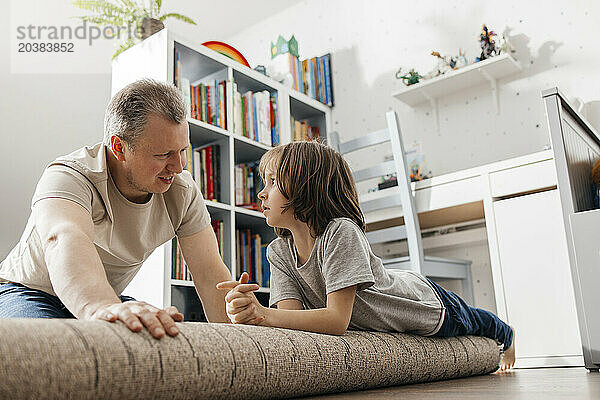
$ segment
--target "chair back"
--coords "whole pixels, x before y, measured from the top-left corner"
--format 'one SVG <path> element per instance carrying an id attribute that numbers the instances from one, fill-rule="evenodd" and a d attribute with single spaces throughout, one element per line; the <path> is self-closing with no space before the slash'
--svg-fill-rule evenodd
<path id="1" fill-rule="evenodd" d="M 367 134 L 359 138 L 344 142 L 340 142 L 338 132 L 328 134 L 329 145 L 344 155 L 369 147 L 389 142 L 392 150 L 393 160 L 352 172 L 356 183 L 396 172 L 398 187 L 383 189 L 382 192 L 389 191 L 389 195 L 380 197 L 372 200 L 361 202 L 361 208 L 364 214 L 378 209 L 401 206 L 405 225 L 396 227 L 383 229 L 367 233 L 368 241 L 372 244 L 407 238 L 411 269 L 417 272 L 421 272 L 424 258 L 421 240 L 421 233 L 411 186 L 410 177 L 403 144 L 397 115 L 395 111 L 388 111 L 386 115 L 387 128 Z"/>

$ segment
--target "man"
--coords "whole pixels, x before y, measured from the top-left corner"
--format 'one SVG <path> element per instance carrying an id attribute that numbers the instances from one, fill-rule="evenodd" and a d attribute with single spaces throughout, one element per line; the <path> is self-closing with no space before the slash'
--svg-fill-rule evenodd
<path id="1" fill-rule="evenodd" d="M 81 149 L 57 159 L 48 166 L 41 177 L 32 200 L 32 212 L 20 241 L 0 265 L 0 279 L 9 283 L 0 284 L 0 317 L 67 318 L 121 320 L 133 331 L 140 331 L 145 326 L 155 338 L 161 338 L 166 333 L 174 337 L 178 332 L 174 321 L 183 321 L 183 316 L 174 306 L 163 309 L 120 295 L 139 269 L 144 260 L 159 246 L 177 236 L 209 322 L 227 322 L 224 294 L 216 289 L 216 283 L 231 279 L 230 273 L 220 257 L 209 214 L 199 189 L 188 172 L 183 170 L 186 164 L 186 149 L 190 144 L 184 101 L 176 88 L 171 85 L 151 80 L 140 80 L 125 87 L 112 98 L 106 111 L 103 143 Z"/>

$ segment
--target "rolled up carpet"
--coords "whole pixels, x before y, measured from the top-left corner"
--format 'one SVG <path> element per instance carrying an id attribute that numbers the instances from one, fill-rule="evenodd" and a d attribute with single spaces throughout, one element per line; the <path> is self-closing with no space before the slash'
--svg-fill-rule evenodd
<path id="1" fill-rule="evenodd" d="M 415 336 L 410 334 L 348 331 L 344 336 L 334 336 L 282 329 L 239 325 L 199 323 L 179 323 L 179 335 L 156 340 L 145 330 L 138 333 L 131 332 L 120 322 L 36 319 L 0 319 L 0 398 L 23 399 L 69 398 L 92 399 L 280 398 L 357 390 L 478 375 L 497 370 L 500 357 L 499 346 L 491 339 L 469 336 L 444 339 Z"/>

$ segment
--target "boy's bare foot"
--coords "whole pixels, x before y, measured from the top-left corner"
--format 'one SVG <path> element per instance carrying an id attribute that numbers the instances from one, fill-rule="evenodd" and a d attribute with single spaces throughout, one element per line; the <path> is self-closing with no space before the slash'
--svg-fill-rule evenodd
<path id="1" fill-rule="evenodd" d="M 513 367 L 515 362 L 515 329 L 511 326 L 513 334 L 512 344 L 504 353 L 501 361 L 499 370 L 500 372 L 505 371 Z"/>

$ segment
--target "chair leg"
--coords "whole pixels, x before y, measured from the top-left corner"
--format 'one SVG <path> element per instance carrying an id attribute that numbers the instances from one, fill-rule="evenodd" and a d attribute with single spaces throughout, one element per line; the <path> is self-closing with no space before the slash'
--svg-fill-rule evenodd
<path id="1" fill-rule="evenodd" d="M 475 307 L 473 286 L 471 270 L 471 266 L 467 266 L 467 274 L 466 278 L 461 280 L 462 284 L 463 300 L 468 304 L 473 307 Z"/>

